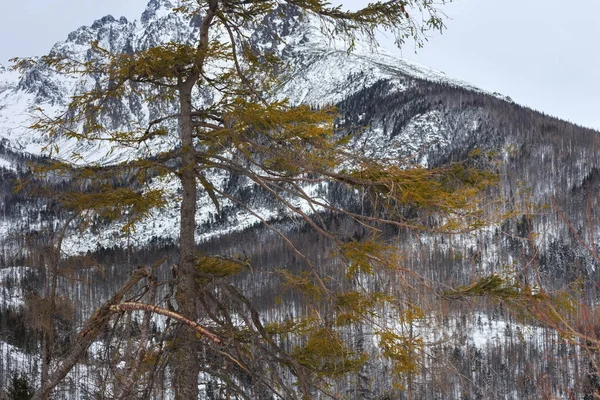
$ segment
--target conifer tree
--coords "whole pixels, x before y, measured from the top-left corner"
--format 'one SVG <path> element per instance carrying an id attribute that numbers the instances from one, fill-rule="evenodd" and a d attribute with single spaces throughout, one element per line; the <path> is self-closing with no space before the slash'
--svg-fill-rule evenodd
<path id="1" fill-rule="evenodd" d="M 64 174 L 79 183 L 59 201 L 74 212 L 114 219 L 127 218 L 126 230 L 168 201 L 163 191 L 150 184 L 155 179 L 173 179 L 180 184 L 179 260 L 174 281 L 176 309 L 167 309 L 145 302 L 122 302 L 123 291 L 150 274 L 141 272 L 97 312 L 80 335 L 81 341 L 73 350 L 81 352 L 110 320 L 109 314 L 135 310 L 164 315 L 183 325 L 169 345 L 172 352 L 169 358 L 176 400 L 198 399 L 198 377 L 201 372 L 223 386 L 228 398 L 257 398 L 259 392 L 284 398 L 310 398 L 317 391 L 336 398 L 329 383 L 342 376 L 357 373 L 367 360 L 365 354 L 354 350 L 346 337 L 351 327 L 375 321 L 380 309 L 396 310 L 399 319 L 409 322 L 422 316 L 418 308 L 394 298 L 390 293 L 361 288 L 350 283 L 382 272 L 399 274 L 396 249 L 378 234 L 384 224 L 400 228 L 425 228 L 425 224 L 406 217 L 407 208 L 425 216 L 438 215 L 436 229 L 448 232 L 464 231 L 481 226 L 477 197 L 495 178 L 462 162 L 428 169 L 395 161 L 374 159 L 353 153 L 347 145 L 352 136 L 334 130 L 335 109 L 327 106 L 317 110 L 275 99 L 283 62 L 273 54 L 251 46 L 246 29 L 270 13 L 290 11 L 319 16 L 333 36 L 346 38 L 350 52 L 359 33 L 373 40 L 377 28 L 392 30 L 399 44 L 413 36 L 421 43 L 425 31 L 444 27 L 435 2 L 408 0 L 373 3 L 357 11 L 347 11 L 321 0 L 182 0 L 174 11 L 200 22 L 190 39 L 117 55 L 92 42 L 91 59 L 82 62 L 57 53 L 36 60 L 19 60 L 17 65 L 26 70 L 34 61 L 65 74 L 94 80 L 94 85 L 76 94 L 63 112 L 52 116 L 41 112 L 33 128 L 44 133 L 49 140 L 48 149 L 57 162 L 43 169 L 45 174 Z M 218 213 L 224 202 L 245 208 L 286 243 L 307 264 L 304 272 L 278 271 L 283 286 L 302 294 L 309 305 L 307 314 L 282 321 L 265 321 L 247 293 L 236 287 L 230 277 L 258 267 L 247 264 L 249 260 L 196 252 L 197 211 L 198 193 L 208 194 Z M 215 172 L 239 175 L 330 242 L 347 282 L 332 282 L 320 273 L 308 255 L 299 250 L 286 235 L 211 178 Z M 404 336 L 383 325 L 376 331 L 382 356 L 398 378 L 416 369 L 414 354 L 420 343 L 419 338 Z M 160 102 L 172 104 L 176 110 L 142 121 L 121 121 L 121 129 L 108 124 L 110 109 L 131 96 L 137 96 L 147 103 Z M 107 143 L 120 158 L 107 164 L 57 159 L 58 142 L 65 139 L 93 143 Z M 361 190 L 370 202 L 369 213 L 356 212 L 307 193 L 306 184 L 336 184 L 350 192 Z M 325 214 L 342 216 L 361 225 L 365 230 L 364 239 L 351 239 L 328 224 Z M 47 396 L 69 365 L 63 362 L 62 371 L 41 384 L 40 396 Z M 135 367 L 140 371 L 148 359 L 142 352 Z M 211 102 L 201 102 L 201 94 L 211 93 Z M 298 200 L 308 205 L 307 209 L 294 206 Z M 67 359 L 78 360 L 75 352 Z M 120 393 L 131 393 L 130 387 Z"/>

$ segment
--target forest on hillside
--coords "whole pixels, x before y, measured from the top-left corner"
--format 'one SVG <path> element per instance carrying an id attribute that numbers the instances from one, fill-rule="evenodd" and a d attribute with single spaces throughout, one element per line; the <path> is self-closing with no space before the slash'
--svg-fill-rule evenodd
<path id="1" fill-rule="evenodd" d="M 181 1 L 177 8 L 167 0 L 151 0 L 138 25 L 106 17 L 73 33 L 44 57 L 15 60 L 21 79 L 1 90 L 0 114 L 9 104 L 26 102 L 27 117 L 0 142 L 0 399 L 325 399 L 595 399 L 600 393 L 597 287 L 600 259 L 597 249 L 600 166 L 598 133 L 520 106 L 506 98 L 455 82 L 398 61 L 359 52 L 372 45 L 377 28 L 391 28 L 399 42 L 445 26 L 435 4 L 413 0 L 370 5 L 348 13 L 323 1 Z"/>

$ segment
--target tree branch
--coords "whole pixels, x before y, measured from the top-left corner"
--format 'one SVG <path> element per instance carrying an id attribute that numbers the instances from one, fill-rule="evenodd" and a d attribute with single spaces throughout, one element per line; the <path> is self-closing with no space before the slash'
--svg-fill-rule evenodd
<path id="1" fill-rule="evenodd" d="M 201 325 L 185 317 L 180 314 L 158 306 L 148 304 L 133 302 L 126 302 L 119 304 L 114 304 L 110 306 L 110 311 L 113 312 L 136 311 L 148 311 L 156 314 L 163 315 L 176 320 L 190 327 L 198 334 L 207 338 L 215 344 L 220 345 L 223 343 L 222 339 Z"/>
<path id="2" fill-rule="evenodd" d="M 48 377 L 48 381 L 43 383 L 39 391 L 34 394 L 31 400 L 41 400 L 48 397 L 55 386 L 61 382 L 71 370 L 82 358 L 90 345 L 93 343 L 109 322 L 112 315 L 111 306 L 118 304 L 129 291 L 134 288 L 137 283 L 144 278 L 151 276 L 151 268 L 144 267 L 136 269 L 130 278 L 113 297 L 103 304 L 88 320 L 84 328 L 78 335 L 71 347 L 70 351 L 58 365 L 55 371 Z"/>

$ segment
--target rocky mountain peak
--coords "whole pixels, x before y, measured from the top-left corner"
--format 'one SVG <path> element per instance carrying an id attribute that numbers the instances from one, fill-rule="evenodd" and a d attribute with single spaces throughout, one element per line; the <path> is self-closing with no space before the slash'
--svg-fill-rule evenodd
<path id="1" fill-rule="evenodd" d="M 262 51 L 271 51 L 281 58 L 296 57 L 299 52 L 330 51 L 341 51 L 346 53 L 351 46 L 354 54 L 364 54 L 385 53 L 384 49 L 364 35 L 359 33 L 352 39 L 341 34 L 335 22 L 325 17 L 320 17 L 310 13 L 302 12 L 297 8 L 288 4 L 282 4 L 275 10 L 249 27 L 252 44 Z"/>
<path id="2" fill-rule="evenodd" d="M 67 43 L 67 46 L 72 44 L 85 46 L 90 44 L 91 41 L 96 40 L 100 42 L 104 42 L 109 45 L 108 49 L 112 51 L 115 50 L 114 46 L 114 42 L 116 38 L 130 32 L 133 25 L 124 17 L 116 19 L 111 15 L 107 15 L 95 21 L 89 26 L 83 26 L 74 31 L 69 34 L 64 42 L 59 42 L 53 47 L 52 51 L 57 51 Z"/>
<path id="3" fill-rule="evenodd" d="M 172 1 L 168 0 L 150 0 L 141 16 L 140 21 L 143 25 L 148 25 L 152 21 L 163 16 L 166 13 L 170 13 L 172 9 L 176 6 Z"/>

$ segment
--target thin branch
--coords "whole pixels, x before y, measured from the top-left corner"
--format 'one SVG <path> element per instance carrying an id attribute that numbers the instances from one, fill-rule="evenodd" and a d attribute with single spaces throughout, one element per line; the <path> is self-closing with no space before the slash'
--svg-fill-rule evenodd
<path id="1" fill-rule="evenodd" d="M 158 306 L 149 304 L 133 302 L 127 302 L 123 303 L 110 305 L 110 311 L 113 312 L 136 311 L 147 311 L 174 319 L 192 328 L 198 334 L 207 338 L 214 343 L 218 345 L 224 344 L 223 343 L 222 339 L 201 325 L 185 317 L 180 314 Z"/>

